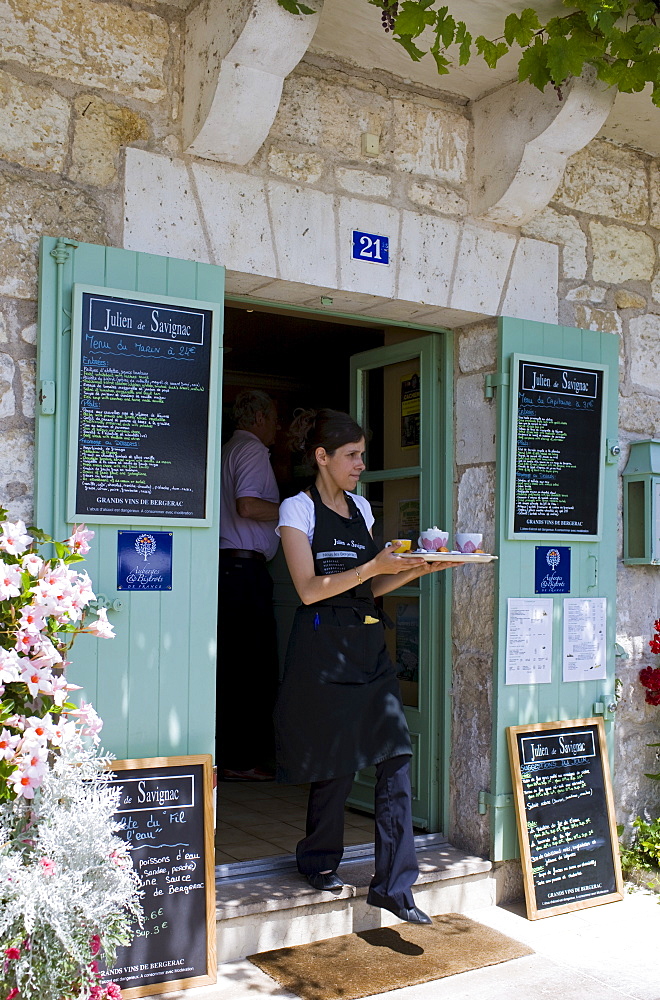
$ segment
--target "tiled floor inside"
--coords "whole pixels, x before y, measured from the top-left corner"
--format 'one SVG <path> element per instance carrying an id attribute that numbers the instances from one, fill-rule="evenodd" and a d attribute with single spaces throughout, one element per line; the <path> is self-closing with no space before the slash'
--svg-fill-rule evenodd
<path id="1" fill-rule="evenodd" d="M 225 864 L 278 855 L 295 853 L 295 846 L 304 834 L 307 796 L 307 786 L 291 786 L 279 785 L 274 782 L 219 782 L 217 790 L 216 864 Z M 373 819 L 347 808 L 345 824 L 345 845 L 373 842 Z"/>

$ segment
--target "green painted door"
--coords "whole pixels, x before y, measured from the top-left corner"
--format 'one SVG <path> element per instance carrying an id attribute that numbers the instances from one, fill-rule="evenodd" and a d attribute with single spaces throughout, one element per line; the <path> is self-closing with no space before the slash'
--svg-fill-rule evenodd
<path id="1" fill-rule="evenodd" d="M 366 447 L 366 471 L 361 478 L 360 491 L 369 499 L 376 518 L 373 533 L 379 547 L 394 538 L 408 537 L 416 545 L 420 527 L 451 524 L 451 478 L 446 469 L 446 457 L 451 455 L 451 388 L 447 375 L 452 371 L 450 335 L 435 334 L 358 354 L 351 359 L 351 398 L 354 417 L 372 433 Z M 441 767 L 449 725 L 444 665 L 450 662 L 450 573 L 440 573 L 384 597 L 384 609 L 395 626 L 386 632 L 389 651 L 396 665 L 414 750 L 412 772 L 414 821 L 417 827 L 435 832 L 446 828 L 447 788 L 446 767 Z M 351 802 L 369 810 L 373 802 L 373 776 L 369 771 L 358 774 Z"/>
<path id="2" fill-rule="evenodd" d="M 612 760 L 612 722 L 606 706 L 614 702 L 617 532 L 617 476 L 616 453 L 619 345 L 617 336 L 548 324 L 501 318 L 499 334 L 499 374 L 494 379 L 498 420 L 496 544 L 496 639 L 494 669 L 492 790 L 485 796 L 480 808 L 490 808 L 492 861 L 518 857 L 518 850 L 506 740 L 506 727 L 512 725 L 590 717 L 604 711 Z M 525 357 L 541 364 L 565 366 L 597 372 L 602 380 L 602 431 L 600 448 L 597 433 L 581 455 L 575 456 L 577 468 L 584 470 L 585 490 L 591 490 L 597 476 L 600 483 L 600 520 L 594 533 L 584 538 L 572 533 L 519 537 L 512 520 L 513 459 L 516 407 L 525 405 L 525 394 L 518 380 Z M 552 657 L 550 682 L 506 684 L 507 614 L 509 598 L 536 598 L 535 589 L 535 554 L 537 546 L 569 546 L 571 565 L 570 592 L 552 595 Z M 564 636 L 564 601 L 568 598 L 604 598 L 606 602 L 605 680 L 563 680 Z M 561 426 L 554 418 L 551 425 L 534 432 L 545 447 L 552 450 L 552 435 L 562 437 Z"/>
<path id="3" fill-rule="evenodd" d="M 86 565 L 100 604 L 106 606 L 117 637 L 110 641 L 81 636 L 74 648 L 68 678 L 84 687 L 79 695 L 92 702 L 104 720 L 103 745 L 119 758 L 214 753 L 219 463 L 215 464 L 209 503 L 210 525 L 192 527 L 181 521 L 146 518 L 129 523 L 94 523 L 94 517 L 85 518 L 96 534 Z M 38 360 L 38 391 L 35 523 L 58 539 L 71 534 L 67 503 L 67 470 L 76 457 L 69 452 L 69 402 L 71 393 L 72 297 L 74 284 L 169 298 L 210 304 L 214 310 L 212 385 L 209 402 L 209 433 L 219 449 L 221 408 L 213 396 L 218 390 L 220 372 L 224 268 L 101 246 L 44 238 L 41 246 Z M 172 586 L 170 591 L 119 591 L 117 576 L 118 529 L 172 531 Z"/>

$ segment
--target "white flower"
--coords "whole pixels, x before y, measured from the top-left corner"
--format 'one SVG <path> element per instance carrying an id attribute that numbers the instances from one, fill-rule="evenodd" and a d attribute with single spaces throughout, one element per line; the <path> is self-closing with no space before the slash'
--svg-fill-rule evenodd
<path id="1" fill-rule="evenodd" d="M 74 525 L 74 531 L 71 537 L 64 542 L 72 551 L 84 556 L 90 551 L 90 547 L 88 543 L 94 536 L 94 532 L 85 529 L 85 524 L 78 526 Z"/>
<path id="2" fill-rule="evenodd" d="M 86 702 L 82 698 L 80 708 L 70 711 L 69 715 L 78 717 L 82 726 L 82 732 L 95 738 L 103 726 L 103 722 L 98 715 L 92 705 Z"/>
<path id="3" fill-rule="evenodd" d="M 1 526 L 2 532 L 0 536 L 0 550 L 3 550 L 12 555 L 21 555 L 29 546 L 33 540 L 26 532 L 26 527 L 24 521 L 20 520 L 15 523 L 4 521 Z"/>
<path id="4" fill-rule="evenodd" d="M 15 650 L 6 650 L 0 647 L 0 682 L 5 684 L 15 682 L 19 680 L 21 668 L 21 659 Z"/>
<path id="5" fill-rule="evenodd" d="M 14 757 L 16 749 L 21 739 L 20 734 L 12 735 L 5 727 L 0 733 L 0 759 L 10 760 Z"/>
<path id="6" fill-rule="evenodd" d="M 44 562 L 42 558 L 35 553 L 29 553 L 23 557 L 21 563 L 22 567 L 33 577 L 37 577 L 42 570 Z"/>
<path id="7" fill-rule="evenodd" d="M 21 595 L 21 572 L 20 567 L 14 564 L 6 564 L 0 560 L 0 601 L 4 601 Z"/>
<path id="8" fill-rule="evenodd" d="M 100 638 L 115 638 L 115 633 L 113 627 L 107 618 L 107 612 L 105 608 L 101 608 L 96 611 L 98 616 L 97 620 L 85 627 L 84 631 L 94 635 Z"/>

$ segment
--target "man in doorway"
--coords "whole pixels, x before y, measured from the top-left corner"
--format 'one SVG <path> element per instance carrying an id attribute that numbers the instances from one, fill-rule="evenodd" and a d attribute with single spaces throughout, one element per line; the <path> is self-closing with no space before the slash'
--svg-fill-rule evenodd
<path id="1" fill-rule="evenodd" d="M 278 680 L 276 629 L 272 603 L 273 583 L 266 564 L 275 555 L 279 542 L 276 532 L 279 508 L 279 492 L 270 461 L 269 448 L 273 445 L 278 428 L 276 404 L 265 392 L 245 389 L 237 397 L 233 411 L 236 430 L 223 449 L 222 461 L 217 663 L 216 758 L 219 778 L 226 780 L 268 780 L 273 778 L 274 740 L 272 716 Z"/>

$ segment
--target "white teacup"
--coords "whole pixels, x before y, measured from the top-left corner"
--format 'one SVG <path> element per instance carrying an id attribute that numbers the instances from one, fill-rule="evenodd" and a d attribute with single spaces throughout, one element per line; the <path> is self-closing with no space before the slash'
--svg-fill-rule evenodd
<path id="1" fill-rule="evenodd" d="M 447 547 L 448 538 L 449 536 L 447 532 L 434 526 L 435 527 L 427 529 L 421 533 L 418 539 L 418 546 L 428 551 L 437 551 Z"/>
<path id="2" fill-rule="evenodd" d="M 476 533 L 456 533 L 455 538 L 456 546 L 459 552 L 466 554 L 481 550 L 483 541 L 483 535 Z"/>

